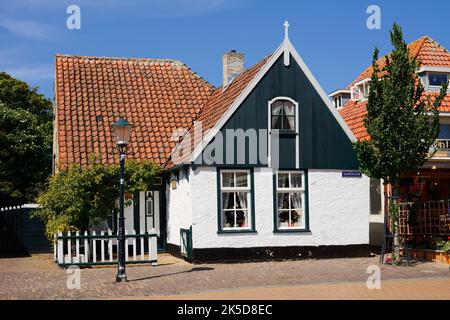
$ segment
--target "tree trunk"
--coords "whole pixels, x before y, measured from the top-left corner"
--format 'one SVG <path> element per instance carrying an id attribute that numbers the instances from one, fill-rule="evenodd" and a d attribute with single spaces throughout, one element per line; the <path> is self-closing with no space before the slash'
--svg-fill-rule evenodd
<path id="1" fill-rule="evenodd" d="M 398 227 L 399 229 L 398 218 L 398 201 L 399 183 L 399 179 L 397 179 L 393 181 L 392 188 L 393 188 L 392 192 L 393 196 L 391 200 L 395 204 L 394 209 L 395 207 L 395 212 L 391 212 L 390 214 L 393 219 L 393 251 L 395 258 L 394 260 L 393 258 L 393 263 L 398 263 L 400 259 L 400 243 L 399 234 Z"/>

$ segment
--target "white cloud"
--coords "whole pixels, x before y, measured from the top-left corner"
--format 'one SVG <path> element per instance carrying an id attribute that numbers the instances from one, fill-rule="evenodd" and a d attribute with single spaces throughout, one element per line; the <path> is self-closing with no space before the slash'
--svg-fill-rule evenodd
<path id="1" fill-rule="evenodd" d="M 57 30 L 56 26 L 48 24 L 30 20 L 20 20 L 9 18 L 0 17 L 0 27 L 4 28 L 9 32 L 15 35 L 28 38 L 34 40 L 49 40 L 53 38 L 56 34 Z"/>

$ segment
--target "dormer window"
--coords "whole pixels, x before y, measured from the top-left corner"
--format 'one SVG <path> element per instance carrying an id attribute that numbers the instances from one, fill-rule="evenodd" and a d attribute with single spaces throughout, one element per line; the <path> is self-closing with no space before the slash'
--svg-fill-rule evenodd
<path id="1" fill-rule="evenodd" d="M 368 99 L 370 91 L 370 84 L 371 80 L 370 78 L 361 81 L 355 84 L 351 89 L 351 99 L 355 101 Z"/>
<path id="2" fill-rule="evenodd" d="M 439 86 L 439 87 L 448 82 L 448 74 L 444 73 L 429 73 L 428 76 L 428 80 L 429 86 Z"/>
<path id="3" fill-rule="evenodd" d="M 330 94 L 329 96 L 335 108 L 342 108 L 350 98 L 351 94 L 350 90 L 345 90 L 339 89 L 341 90 L 337 90 Z"/>
<path id="4" fill-rule="evenodd" d="M 339 97 L 335 97 L 334 100 L 334 104 L 335 108 L 339 108 L 342 107 L 342 96 L 337 96 Z"/>

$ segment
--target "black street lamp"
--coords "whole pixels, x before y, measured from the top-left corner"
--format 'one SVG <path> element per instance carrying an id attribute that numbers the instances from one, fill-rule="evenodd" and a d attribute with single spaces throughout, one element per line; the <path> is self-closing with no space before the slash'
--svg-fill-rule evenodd
<path id="1" fill-rule="evenodd" d="M 119 221 L 118 236 L 118 270 L 116 278 L 116 282 L 128 281 L 125 272 L 125 232 L 124 203 L 124 168 L 126 148 L 130 139 L 132 126 L 126 119 L 120 118 L 116 122 L 111 124 L 112 132 L 116 139 L 117 146 L 120 154 L 120 197 L 119 201 L 120 205 Z"/>

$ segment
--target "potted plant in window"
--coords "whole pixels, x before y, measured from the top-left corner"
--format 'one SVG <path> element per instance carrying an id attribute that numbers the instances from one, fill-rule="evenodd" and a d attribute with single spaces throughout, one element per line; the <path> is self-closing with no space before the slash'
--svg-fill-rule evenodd
<path id="1" fill-rule="evenodd" d="M 233 213 L 229 211 L 226 211 L 225 214 L 225 221 L 224 226 L 225 228 L 229 228 L 233 227 L 233 225 L 232 221 L 234 220 Z"/>
<path id="2" fill-rule="evenodd" d="M 245 214 L 243 210 L 237 210 L 242 208 L 240 204 L 237 204 L 236 209 L 236 222 L 237 226 L 235 227 L 246 227 L 245 222 Z"/>
<path id="3" fill-rule="evenodd" d="M 300 215 L 299 215 L 298 211 L 292 211 L 291 216 L 291 227 L 298 227 L 299 225 L 299 219 Z"/>
<path id="4" fill-rule="evenodd" d="M 289 212 L 285 211 L 281 211 L 283 212 L 279 212 L 280 229 L 281 228 L 285 228 L 289 227 Z"/>

